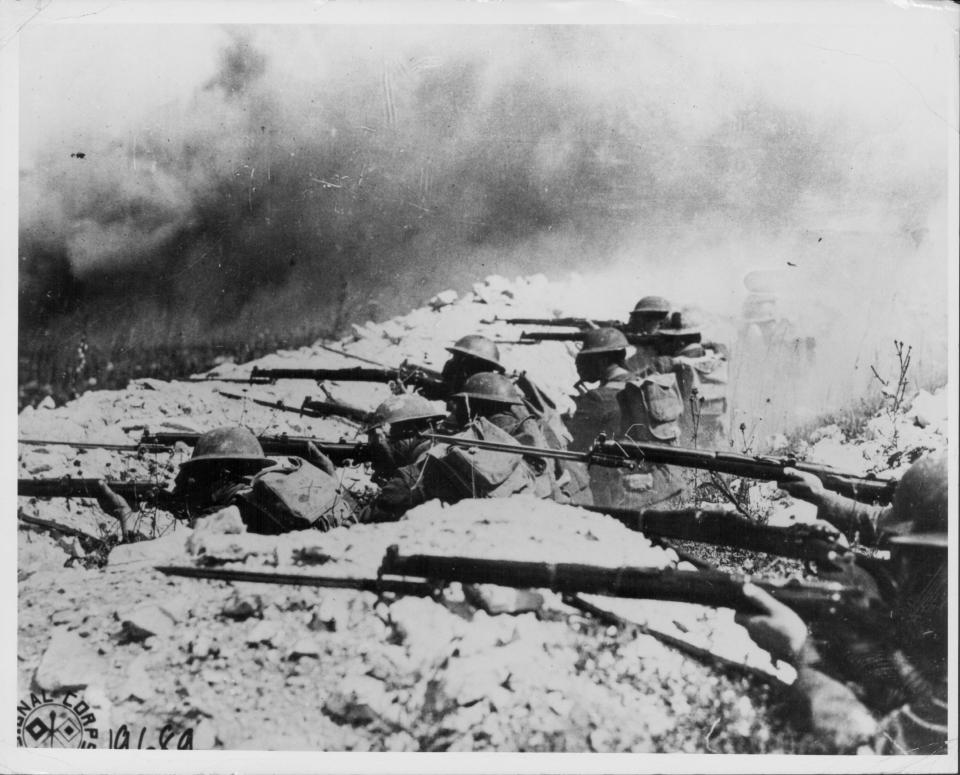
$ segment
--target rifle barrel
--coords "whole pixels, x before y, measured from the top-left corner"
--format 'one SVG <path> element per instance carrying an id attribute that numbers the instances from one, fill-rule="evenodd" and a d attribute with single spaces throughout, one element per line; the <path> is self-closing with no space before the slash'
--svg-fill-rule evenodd
<path id="1" fill-rule="evenodd" d="M 606 327 L 621 327 L 625 324 L 618 320 L 603 320 L 587 318 L 562 317 L 560 318 L 515 318 L 499 319 L 503 322 L 513 325 L 537 325 L 551 327 L 569 327 L 583 329 Z"/>
<path id="2" fill-rule="evenodd" d="M 146 446 L 154 446 L 156 447 L 165 446 L 158 443 L 154 444 L 125 444 L 98 442 L 80 442 L 61 440 L 18 439 L 19 444 L 34 446 L 45 446 L 56 445 L 67 446 L 80 449 L 109 449 L 127 451 L 136 451 L 141 449 Z"/>
<path id="3" fill-rule="evenodd" d="M 519 455 L 540 456 L 549 458 L 585 462 L 587 458 L 587 453 L 581 453 L 568 450 L 557 450 L 513 444 L 455 437 L 432 433 L 423 433 L 421 437 L 439 443 L 466 448 L 473 447 L 510 454 Z"/>
<path id="4" fill-rule="evenodd" d="M 436 586 L 425 581 L 317 576 L 305 574 L 289 574 L 260 571 L 184 566 L 155 566 L 156 570 L 167 575 L 213 580 L 263 583 L 324 588 L 338 588 L 377 593 L 386 592 L 401 595 L 430 596 L 435 592 Z"/>

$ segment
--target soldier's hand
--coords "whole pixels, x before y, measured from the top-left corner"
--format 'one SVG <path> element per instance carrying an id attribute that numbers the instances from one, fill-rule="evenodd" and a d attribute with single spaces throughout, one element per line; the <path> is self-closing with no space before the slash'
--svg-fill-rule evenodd
<path id="1" fill-rule="evenodd" d="M 794 497 L 818 505 L 822 500 L 826 491 L 821 481 L 816 475 L 789 467 L 784 469 L 784 473 L 789 479 L 780 483 L 778 487 Z"/>
<path id="2" fill-rule="evenodd" d="M 777 659 L 796 662 L 807 640 L 808 632 L 806 625 L 795 612 L 752 583 L 745 583 L 743 589 L 744 595 L 758 605 L 764 612 L 759 614 L 747 614 L 739 611 L 735 617 L 735 621 L 746 629 L 754 641 Z"/>
<path id="3" fill-rule="evenodd" d="M 99 480 L 97 484 L 97 493 L 96 495 L 98 503 L 105 512 L 114 517 L 121 519 L 132 511 L 128 503 L 120 496 L 103 480 Z"/>
<path id="4" fill-rule="evenodd" d="M 334 475 L 336 470 L 334 465 L 330 458 L 320 451 L 318 447 L 311 441 L 307 443 L 307 458 L 310 463 L 330 475 Z"/>

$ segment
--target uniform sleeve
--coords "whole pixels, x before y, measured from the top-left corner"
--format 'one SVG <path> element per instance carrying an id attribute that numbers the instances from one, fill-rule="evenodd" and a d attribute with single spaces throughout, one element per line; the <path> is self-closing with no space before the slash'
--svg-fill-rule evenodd
<path id="1" fill-rule="evenodd" d="M 620 416 L 619 406 L 615 400 L 605 400 L 592 391 L 577 398 L 575 413 L 565 422 L 572 437 L 570 448 L 577 451 L 584 451 L 589 448 L 599 434 L 603 432 L 613 435 L 617 434 L 619 430 Z"/>
<path id="2" fill-rule="evenodd" d="M 867 505 L 846 497 L 827 491 L 818 509 L 818 518 L 825 520 L 842 532 L 851 541 L 859 534 L 859 541 L 866 545 L 876 545 L 882 530 L 883 523 L 888 520 L 892 508 Z"/>
<path id="3" fill-rule="evenodd" d="M 397 521 L 410 509 L 426 500 L 421 476 L 424 460 L 420 462 L 399 468 L 394 475 L 385 482 L 378 496 L 374 501 L 364 521 L 373 522 Z"/>

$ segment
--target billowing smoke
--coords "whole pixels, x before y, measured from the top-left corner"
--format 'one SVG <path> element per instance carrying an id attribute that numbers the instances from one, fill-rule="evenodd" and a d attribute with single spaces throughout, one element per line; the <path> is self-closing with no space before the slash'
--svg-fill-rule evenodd
<path id="1" fill-rule="evenodd" d="M 21 315 L 25 325 L 124 336 L 144 342 L 176 334 L 190 340 L 222 333 L 243 337 L 264 328 L 327 327 L 399 313 L 445 287 L 465 288 L 490 273 L 579 272 L 611 279 L 618 305 L 604 316 L 622 315 L 645 292 L 663 292 L 721 314 L 736 314 L 745 294 L 741 279 L 749 269 L 796 267 L 806 318 L 821 339 L 838 330 L 862 352 L 881 346 L 876 318 L 893 302 L 924 305 L 938 325 L 946 321 L 937 243 L 943 179 L 939 154 L 918 149 L 912 119 L 896 116 L 897 104 L 857 90 L 873 77 L 855 71 L 833 96 L 809 74 L 793 77 L 776 68 L 754 73 L 734 55 L 736 39 L 718 46 L 707 32 L 583 27 L 362 29 L 333 28 L 226 30 L 216 70 L 198 75 L 195 89 L 118 132 L 71 138 L 82 159 L 55 145 L 24 171 L 21 182 Z M 906 261 L 932 270 L 907 289 L 893 279 Z M 849 313 L 854 300 L 870 322 Z"/>

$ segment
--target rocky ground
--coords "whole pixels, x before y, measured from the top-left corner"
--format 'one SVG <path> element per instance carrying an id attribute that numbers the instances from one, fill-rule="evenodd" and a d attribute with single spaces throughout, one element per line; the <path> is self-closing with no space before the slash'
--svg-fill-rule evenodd
<path id="1" fill-rule="evenodd" d="M 793 678 L 789 666 L 773 663 L 732 620 L 732 612 L 685 604 L 585 599 L 617 619 L 588 614 L 551 593 L 531 594 L 494 586 L 482 591 L 487 613 L 472 590 L 450 585 L 441 599 L 377 596 L 372 593 L 166 577 L 153 569 L 160 563 L 372 578 L 388 545 L 397 544 L 401 551 L 552 562 L 685 567 L 678 555 L 602 515 L 527 498 L 418 507 L 400 522 L 267 537 L 248 534 L 229 510 L 189 528 L 156 509 L 144 508 L 141 527 L 150 540 L 120 545 L 115 524 L 93 501 L 19 498 L 19 694 L 77 692 L 94 707 L 102 730 L 145 730 L 145 747 L 167 723 L 179 734 L 191 729 L 193 747 L 400 751 L 404 750 L 822 752 L 819 744 L 795 731 L 783 706 L 783 686 Z M 218 394 L 220 390 L 296 406 L 319 389 L 313 382 L 293 381 L 270 386 L 137 380 L 121 391 L 89 392 L 60 409 L 45 404 L 20 413 L 20 438 L 131 443 L 144 430 L 203 430 L 239 422 L 259 433 L 288 433 L 332 440 L 356 438 L 358 425 L 336 418 L 310 418 Z M 358 365 L 354 355 L 395 366 L 405 359 L 438 368 L 445 359 L 444 345 L 475 330 L 499 339 L 515 339 L 517 329 L 485 321 L 500 316 L 550 316 L 557 308 L 579 312 L 575 287 L 553 287 L 543 278 L 509 281 L 491 277 L 462 298 L 450 291 L 402 318 L 356 328 L 354 336 L 336 344 L 275 353 L 256 366 L 337 367 Z M 913 393 L 894 412 L 888 404 L 851 438 L 838 423 L 781 442 L 782 446 L 856 473 L 900 474 L 914 454 L 945 446 L 947 399 L 942 391 Z M 73 476 L 170 480 L 189 449 L 148 454 L 47 445 L 20 447 L 20 477 Z M 508 369 L 524 369 L 563 406 L 575 375 L 567 344 L 547 343 L 539 346 L 501 345 Z M 743 491 L 744 502 L 755 516 L 776 525 L 811 518 L 810 508 L 780 495 L 772 484 L 756 484 Z M 386 385 L 327 384 L 331 396 L 371 410 L 387 395 Z M 789 562 L 727 557 L 727 565 L 781 576 L 801 571 Z M 341 469 L 345 484 L 359 493 L 370 489 L 364 467 Z M 253 363 L 218 368 L 218 376 L 243 376 Z M 723 551 L 702 555 L 724 564 Z"/>

